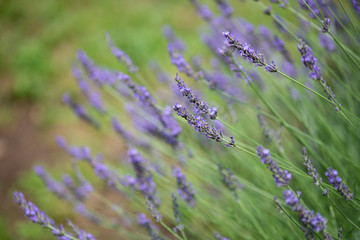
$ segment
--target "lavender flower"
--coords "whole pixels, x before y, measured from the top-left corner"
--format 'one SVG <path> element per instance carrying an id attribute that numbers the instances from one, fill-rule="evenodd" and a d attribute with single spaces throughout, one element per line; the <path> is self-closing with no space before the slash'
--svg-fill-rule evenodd
<path id="1" fill-rule="evenodd" d="M 51 229 L 54 236 L 61 240 L 67 240 L 74 239 L 72 234 L 66 231 L 65 230 L 62 225 L 56 225 L 53 219 L 52 219 L 39 209 L 36 205 L 31 202 L 26 200 L 22 192 L 14 192 L 13 196 L 14 202 L 18 204 L 20 208 L 24 209 L 25 216 L 31 220 L 34 223 L 40 224 L 42 227 L 46 228 Z M 92 235 L 80 229 L 76 226 L 71 223 L 70 225 L 76 237 L 80 240 L 95 240 L 96 238 Z"/>
<path id="2" fill-rule="evenodd" d="M 262 147 L 263 146 L 258 146 L 257 149 L 257 153 L 260 158 L 261 158 L 261 162 L 267 165 L 268 165 L 268 169 L 272 172 L 273 172 L 273 177 L 278 187 L 288 185 L 290 180 L 291 180 L 292 174 L 287 171 L 282 169 L 278 166 L 277 162 L 272 159 L 269 150 Z"/>
<path id="3" fill-rule="evenodd" d="M 82 73 L 80 69 L 76 67 L 73 67 L 73 75 L 77 81 L 80 89 L 87 98 L 91 106 L 92 106 L 98 111 L 101 113 L 102 113 L 106 112 L 104 104 L 102 99 L 100 93 L 91 88 L 90 84 L 82 77 Z"/>
<path id="4" fill-rule="evenodd" d="M 360 19 L 360 1 L 358 0 L 353 0 L 351 1 L 354 9 L 358 15 Z"/>
<path id="5" fill-rule="evenodd" d="M 320 15 L 318 14 L 320 13 L 318 8 L 317 7 L 316 2 L 313 0 L 298 0 L 301 7 L 302 8 L 305 10 L 310 11 L 309 16 L 312 18 L 315 18 L 315 15 L 312 13 L 314 12 L 316 15 Z M 313 11 L 313 12 L 311 12 L 310 9 Z"/>
<path id="6" fill-rule="evenodd" d="M 216 1 L 218 8 L 221 12 L 223 16 L 228 18 L 229 16 L 230 18 L 234 10 L 233 9 L 233 8 L 227 1 L 223 0 L 216 0 Z"/>
<path id="7" fill-rule="evenodd" d="M 113 55 L 117 58 L 119 62 L 124 63 L 130 73 L 134 73 L 134 72 L 138 71 L 138 67 L 134 64 L 131 58 L 124 52 L 120 49 L 118 48 L 114 45 L 109 33 L 106 33 L 106 37 L 108 42 L 108 44 Z"/>
<path id="8" fill-rule="evenodd" d="M 146 205 L 148 209 L 149 212 L 155 220 L 157 222 L 161 221 L 162 217 L 160 213 L 158 211 L 156 207 L 152 201 L 147 197 L 145 197 Z"/>
<path id="9" fill-rule="evenodd" d="M 80 240 L 96 240 L 96 239 L 92 234 L 88 233 L 85 231 L 81 229 L 80 229 L 69 220 L 67 220 L 67 224 L 71 227 L 72 231 L 75 233 L 76 237 Z"/>
<path id="10" fill-rule="evenodd" d="M 193 4 L 196 9 L 198 15 L 203 19 L 208 22 L 209 22 L 213 19 L 213 15 L 214 15 L 208 7 L 207 5 L 203 5 L 198 2 L 198 0 L 190 0 L 192 4 Z"/>
<path id="11" fill-rule="evenodd" d="M 224 32 L 223 34 L 225 37 L 230 47 L 231 48 L 237 51 L 238 54 L 242 56 L 247 60 L 250 62 L 255 64 L 255 66 L 265 66 L 266 70 L 270 72 L 276 72 L 277 70 L 274 62 L 270 65 L 267 64 L 263 54 L 260 53 L 254 50 L 249 44 L 245 43 L 243 44 L 236 40 L 234 36 L 229 32 Z"/>
<path id="12" fill-rule="evenodd" d="M 185 50 L 185 46 L 183 41 L 174 34 L 174 32 L 170 26 L 166 25 L 167 26 L 163 26 L 162 30 L 164 35 L 167 39 L 169 43 L 171 43 L 174 48 L 175 49 L 180 52 L 183 52 Z"/>
<path id="13" fill-rule="evenodd" d="M 331 22 L 329 18 L 324 18 L 324 20 L 322 20 L 322 23 L 321 32 L 325 33 L 329 31 L 329 29 Z"/>
<path id="14" fill-rule="evenodd" d="M 233 173 L 230 169 L 223 169 L 222 165 L 220 164 L 218 164 L 219 174 L 220 172 L 222 182 L 233 194 L 236 200 L 237 198 L 238 200 L 238 191 L 239 191 L 245 187 L 239 182 L 239 180 Z"/>
<path id="15" fill-rule="evenodd" d="M 328 178 L 329 183 L 333 185 L 336 190 L 347 200 L 351 201 L 353 199 L 353 195 L 344 183 L 342 183 L 342 179 L 338 176 L 338 171 L 332 168 L 328 168 L 326 173 L 325 174 Z"/>
<path id="16" fill-rule="evenodd" d="M 324 91 L 327 95 L 328 98 L 336 111 L 340 111 L 336 103 L 335 96 L 331 89 L 327 84 L 325 80 L 324 80 L 319 68 L 316 64 L 317 59 L 314 56 L 310 47 L 301 39 L 298 45 L 298 49 L 301 55 L 301 60 L 306 67 L 310 70 L 309 77 L 320 82 L 324 89 Z"/>
<path id="17" fill-rule="evenodd" d="M 92 125 L 97 128 L 99 127 L 99 125 L 90 115 L 84 107 L 78 104 L 74 101 L 72 99 L 69 93 L 64 93 L 63 96 L 62 100 L 66 105 L 70 106 L 76 115 L 83 120 L 91 125 Z"/>
<path id="18" fill-rule="evenodd" d="M 176 224 L 177 224 L 175 228 L 176 229 L 180 230 L 180 231 L 184 229 L 184 225 L 179 223 L 181 223 L 181 213 L 179 209 L 179 204 L 178 206 L 177 198 L 175 193 L 172 193 L 172 207 L 175 220 Z"/>
<path id="19" fill-rule="evenodd" d="M 194 190 L 192 185 L 186 178 L 179 167 L 173 167 L 172 171 L 172 175 L 176 178 L 178 189 L 178 193 L 181 198 L 186 202 L 189 207 L 195 207 L 196 205 L 195 194 L 195 190 Z"/>
<path id="20" fill-rule="evenodd" d="M 221 236 L 217 231 L 216 233 L 215 231 L 214 236 L 217 240 L 229 240 L 231 239 Z"/>
<path id="21" fill-rule="evenodd" d="M 201 100 L 201 98 L 193 94 L 192 89 L 186 87 L 185 83 L 181 79 L 177 72 L 175 79 L 177 83 L 179 90 L 182 94 L 183 96 L 187 98 L 189 102 L 193 104 L 198 111 L 203 113 L 211 119 L 213 120 L 216 119 L 217 115 L 217 108 L 213 106 L 214 107 L 209 108 L 207 102 Z"/>
<path id="22" fill-rule="evenodd" d="M 71 200 L 73 198 L 72 197 L 69 191 L 68 192 L 64 185 L 52 178 L 45 170 L 42 166 L 38 165 L 34 167 L 34 169 L 35 173 L 42 179 L 46 186 L 48 190 L 56 195 L 60 198 L 67 200 Z"/>
<path id="23" fill-rule="evenodd" d="M 223 136 L 222 130 L 217 129 L 214 125 L 210 126 L 201 116 L 197 116 L 192 114 L 187 111 L 185 107 L 184 108 L 181 104 L 177 104 L 173 106 L 173 108 L 177 113 L 177 114 L 183 118 L 188 121 L 188 124 L 194 127 L 196 131 L 203 135 L 205 135 L 208 139 L 212 139 L 218 142 L 224 141 Z"/>
<path id="24" fill-rule="evenodd" d="M 184 57 L 181 53 L 177 52 L 173 44 L 169 42 L 168 46 L 168 50 L 171 61 L 172 64 L 176 66 L 179 71 L 196 80 L 198 80 L 203 77 L 201 72 L 195 73 L 195 72 L 192 68 L 186 61 Z"/>
<path id="25" fill-rule="evenodd" d="M 63 181 L 63 182 L 67 188 L 71 190 L 75 196 L 79 201 L 83 201 L 89 194 L 93 192 L 93 188 L 90 182 L 86 181 L 80 173 L 79 171 L 75 171 L 77 172 L 77 177 L 80 183 L 78 186 L 74 183 L 73 179 L 68 175 L 67 174 L 62 177 Z"/>
<path id="26" fill-rule="evenodd" d="M 159 201 L 155 196 L 156 189 L 156 185 L 154 181 L 153 180 L 151 172 L 147 170 L 145 165 L 146 161 L 142 157 L 140 153 L 134 148 L 128 150 L 128 153 L 130 161 L 135 171 L 136 178 L 135 181 L 130 184 L 131 185 L 133 189 L 140 191 L 143 195 L 143 196 L 147 198 L 151 201 L 158 205 Z"/>
<path id="27" fill-rule="evenodd" d="M 290 54 L 286 48 L 285 45 L 284 41 L 280 38 L 280 37 L 276 36 L 275 35 L 273 43 L 274 45 L 281 54 L 283 55 L 287 62 L 288 62 L 292 63 L 293 61 L 293 60 Z"/>
<path id="28" fill-rule="evenodd" d="M 322 217 L 320 213 L 318 213 L 314 214 L 314 212 L 310 210 L 308 210 L 305 206 L 301 204 L 299 200 L 291 190 L 286 190 L 282 193 L 286 204 L 291 207 L 293 211 L 298 213 L 299 218 L 302 223 L 306 234 L 310 234 L 312 236 L 311 230 L 317 232 L 321 232 L 325 238 L 323 239 L 332 239 L 330 235 L 327 232 L 327 225 L 326 227 L 327 219 L 323 217 Z M 310 229 L 310 232 L 306 232 L 309 231 Z"/>
<path id="29" fill-rule="evenodd" d="M 158 228 L 154 225 L 153 225 L 149 219 L 147 219 L 146 215 L 142 213 L 138 213 L 137 216 L 137 222 L 138 224 L 146 229 L 151 237 L 152 240 L 161 240 L 163 239 L 158 236 Z"/>
<path id="30" fill-rule="evenodd" d="M 313 181 L 313 183 L 317 186 L 321 185 L 322 181 L 321 177 L 319 177 L 319 176 L 316 169 L 311 162 L 310 157 L 309 159 L 305 146 L 302 151 L 302 157 L 304 161 L 304 165 L 305 165 L 307 169 L 308 175 L 312 177 Z"/>

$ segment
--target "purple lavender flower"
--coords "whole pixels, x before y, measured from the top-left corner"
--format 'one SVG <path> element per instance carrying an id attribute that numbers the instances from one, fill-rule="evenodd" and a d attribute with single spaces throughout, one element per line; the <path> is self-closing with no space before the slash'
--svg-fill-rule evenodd
<path id="1" fill-rule="evenodd" d="M 217 240 L 229 240 L 231 239 L 221 236 L 217 231 L 216 233 L 215 231 L 214 236 Z"/>
<path id="2" fill-rule="evenodd" d="M 290 54 L 286 48 L 285 45 L 284 41 L 279 37 L 277 36 L 274 37 L 274 41 L 273 43 L 274 45 L 281 54 L 283 55 L 287 62 L 288 62 L 292 63 L 293 61 L 293 60 Z"/>
<path id="3" fill-rule="evenodd" d="M 74 77 L 77 81 L 80 89 L 87 98 L 91 106 L 92 106 L 101 113 L 102 113 L 106 112 L 104 104 L 102 99 L 100 93 L 91 88 L 90 84 L 82 77 L 82 73 L 80 69 L 76 67 L 73 67 L 73 75 Z"/>
<path id="4" fill-rule="evenodd" d="M 303 225 L 303 231 L 311 236 L 312 236 L 312 232 L 310 231 L 321 232 L 322 234 L 325 238 L 323 239 L 332 239 L 332 238 L 327 232 L 327 219 L 321 216 L 321 214 L 319 213 L 314 214 L 314 212 L 310 210 L 308 210 L 305 206 L 301 204 L 299 200 L 294 193 L 290 190 L 286 190 L 282 193 L 286 204 L 291 207 L 293 211 L 298 213 L 298 216 Z"/>
<path id="5" fill-rule="evenodd" d="M 203 77 L 201 72 L 195 73 L 195 72 L 192 68 L 186 61 L 184 57 L 181 53 L 177 52 L 173 44 L 169 42 L 168 46 L 168 50 L 171 61 L 172 64 L 176 66 L 179 71 L 196 80 L 198 80 Z"/>
<path id="6" fill-rule="evenodd" d="M 318 14 L 320 13 L 318 8 L 317 7 L 316 2 L 313 0 L 298 0 L 301 7 L 302 8 L 305 10 L 309 11 L 309 17 L 314 18 L 315 18 L 314 14 L 309 10 L 312 9 L 312 10 L 316 15 L 320 15 Z"/>
<path id="7" fill-rule="evenodd" d="M 195 207 L 196 205 L 195 195 L 195 191 L 192 185 L 186 178 L 179 167 L 173 167 L 172 171 L 172 175 L 176 178 L 178 189 L 177 193 L 178 193 L 181 198 L 186 202 L 189 207 Z"/>
<path id="8" fill-rule="evenodd" d="M 329 31 L 329 28 L 331 24 L 331 22 L 329 18 L 324 18 L 324 20 L 322 20 L 322 24 L 321 31 L 323 33 L 325 33 Z"/>
<path id="9" fill-rule="evenodd" d="M 176 224 L 177 224 L 175 228 L 181 231 L 182 230 L 184 229 L 184 225 L 179 223 L 181 223 L 181 213 L 179 209 L 179 204 L 178 206 L 177 198 L 175 193 L 172 193 L 172 207 L 175 220 Z"/>
<path id="10" fill-rule="evenodd" d="M 69 191 L 68 192 L 64 185 L 52 178 L 45 170 L 42 166 L 38 165 L 34 167 L 34 169 L 35 173 L 42 179 L 46 186 L 48 190 L 56 195 L 60 198 L 68 200 L 70 200 L 73 198 L 72 197 Z"/>
<path id="11" fill-rule="evenodd" d="M 185 50 L 185 46 L 183 41 L 181 40 L 183 39 L 178 38 L 175 34 L 171 27 L 167 25 L 165 25 L 164 27 L 163 25 L 162 31 L 164 35 L 167 39 L 168 42 L 172 44 L 172 45 L 177 51 L 182 52 Z"/>
<path id="12" fill-rule="evenodd" d="M 331 89 L 327 84 L 320 71 L 320 69 L 316 64 L 317 59 L 314 56 L 310 47 L 301 39 L 298 45 L 298 49 L 301 55 L 301 60 L 306 67 L 310 70 L 309 77 L 320 82 L 324 89 L 324 91 L 336 111 L 340 111 L 336 103 L 335 96 Z"/>
<path id="13" fill-rule="evenodd" d="M 277 70 L 275 64 L 272 62 L 271 66 L 267 64 L 263 54 L 260 53 L 254 50 L 249 44 L 245 43 L 243 44 L 238 41 L 230 32 L 225 32 L 222 34 L 226 37 L 227 42 L 232 49 L 236 50 L 238 54 L 242 56 L 247 60 L 250 62 L 255 64 L 255 66 L 265 66 L 267 71 L 272 72 L 276 72 Z"/>
<path id="14" fill-rule="evenodd" d="M 352 4 L 354 9 L 355 10 L 359 17 L 360 19 L 360 1 L 358 0 L 352 0 Z"/>
<path id="15" fill-rule="evenodd" d="M 149 212 L 155 220 L 157 222 L 161 221 L 162 217 L 160 213 L 158 211 L 156 207 L 152 201 L 147 197 L 145 197 L 146 205 Z"/>
<path id="16" fill-rule="evenodd" d="M 74 236 L 65 230 L 62 225 L 56 225 L 53 219 L 48 216 L 35 205 L 31 202 L 26 200 L 22 192 L 14 192 L 13 196 L 14 202 L 18 204 L 20 208 L 24 209 L 25 216 L 31 220 L 34 223 L 40 224 L 42 227 L 46 228 L 51 229 L 54 236 L 61 240 L 69 240 Z M 72 224 L 70 225 L 77 239 L 82 240 L 97 240 L 94 236 L 82 230 Z"/>
<path id="17" fill-rule="evenodd" d="M 137 223 L 141 226 L 145 228 L 148 232 L 152 239 L 153 240 L 161 240 L 163 239 L 158 236 L 158 230 L 157 226 L 153 225 L 150 220 L 146 217 L 146 215 L 142 213 L 138 213 L 137 216 Z"/>
<path id="18" fill-rule="evenodd" d="M 155 195 L 156 189 L 156 184 L 153 180 L 151 172 L 146 168 L 146 161 L 141 155 L 136 148 L 133 148 L 128 150 L 128 155 L 131 163 L 135 171 L 135 175 L 136 175 L 135 181 L 130 184 L 133 189 L 140 191 L 143 195 L 145 197 L 157 205 L 161 202 L 157 199 Z"/>
<path id="19" fill-rule="evenodd" d="M 81 229 L 80 229 L 69 220 L 67 220 L 67 224 L 71 227 L 72 231 L 74 232 L 76 237 L 80 240 L 96 240 L 96 239 L 92 234 L 88 233 L 85 231 Z"/>
<path id="20" fill-rule="evenodd" d="M 223 16 L 227 18 L 231 16 L 234 10 L 233 9 L 233 8 L 227 1 L 223 0 L 216 0 L 216 1 L 218 8 L 221 12 Z"/>
<path id="21" fill-rule="evenodd" d="M 197 14 L 203 19 L 208 22 L 209 22 L 213 19 L 213 15 L 214 15 L 208 7 L 207 5 L 203 5 L 198 2 L 198 0 L 190 0 L 192 4 L 193 4 L 196 9 Z"/>
<path id="22" fill-rule="evenodd" d="M 209 108 L 207 102 L 201 100 L 201 98 L 193 94 L 192 89 L 186 87 L 185 83 L 181 79 L 177 72 L 175 79 L 177 83 L 179 90 L 182 94 L 183 96 L 187 98 L 189 102 L 193 104 L 198 111 L 203 113 L 210 118 L 210 119 L 215 120 L 217 116 L 217 108 L 213 106 L 214 107 Z"/>
<path id="23" fill-rule="evenodd" d="M 273 172 L 273 177 L 278 187 L 288 185 L 291 179 L 292 175 L 292 174 L 287 171 L 282 169 L 278 166 L 277 162 L 272 159 L 269 150 L 262 147 L 263 146 L 258 146 L 257 149 L 257 153 L 260 158 L 261 158 L 261 162 L 267 165 L 268 165 L 268 169 L 272 172 Z"/>
<path id="24" fill-rule="evenodd" d="M 304 161 L 304 165 L 305 165 L 307 169 L 308 175 L 312 177 L 313 181 L 313 183 L 317 186 L 321 185 L 322 181 L 321 177 L 319 177 L 319 176 L 316 169 L 311 162 L 310 157 L 309 159 L 305 146 L 302 151 L 302 157 Z"/>
<path id="25" fill-rule="evenodd" d="M 325 174 L 328 178 L 329 183 L 333 185 L 336 190 L 344 197 L 344 199 L 351 201 L 353 199 L 353 195 L 348 188 L 343 182 L 342 184 L 342 180 L 338 175 L 338 171 L 332 168 L 328 168 L 326 173 Z"/>
<path id="26" fill-rule="evenodd" d="M 210 126 L 201 116 L 197 116 L 192 114 L 187 111 L 185 107 L 184 108 L 181 104 L 177 104 L 173 106 L 173 108 L 177 113 L 177 114 L 183 118 L 188 121 L 188 124 L 194 127 L 196 131 L 203 135 L 205 135 L 208 139 L 212 139 L 218 142 L 224 141 L 223 136 L 222 130 L 217 129 L 214 125 Z"/>
<path id="27" fill-rule="evenodd" d="M 108 42 L 108 44 L 113 55 L 117 58 L 119 62 L 124 63 L 130 73 L 134 73 L 134 72 L 138 71 L 138 67 L 134 64 L 131 58 L 124 52 L 120 49 L 118 48 L 114 45 L 109 33 L 106 33 L 106 37 Z"/>
<path id="28" fill-rule="evenodd" d="M 69 93 L 64 93 L 63 96 L 62 100 L 66 105 L 70 106 L 76 115 L 80 118 L 84 120 L 84 121 L 97 128 L 99 127 L 99 125 L 90 115 L 84 107 L 78 104 L 74 101 L 72 99 Z"/>
<path id="29" fill-rule="evenodd" d="M 220 164 L 218 164 L 219 173 L 220 173 L 223 184 L 232 192 L 236 200 L 237 198 L 238 200 L 238 191 L 239 191 L 245 187 L 239 182 L 239 180 L 233 173 L 230 169 L 223 169 L 222 165 Z"/>

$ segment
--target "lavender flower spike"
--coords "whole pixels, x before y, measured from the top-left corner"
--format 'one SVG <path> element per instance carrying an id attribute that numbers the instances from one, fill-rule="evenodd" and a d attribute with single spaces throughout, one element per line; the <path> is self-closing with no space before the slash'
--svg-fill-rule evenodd
<path id="1" fill-rule="evenodd" d="M 282 169 L 278 166 L 277 162 L 272 159 L 269 150 L 262 147 L 263 146 L 258 146 L 257 149 L 257 153 L 260 158 L 261 158 L 261 162 L 267 165 L 268 165 L 268 169 L 272 172 L 273 172 L 273 177 L 278 187 L 288 185 L 291 179 L 292 175 L 292 174 L 287 171 Z"/>
<path id="2" fill-rule="evenodd" d="M 133 73 L 137 71 L 138 69 L 138 67 L 133 63 L 131 58 L 124 52 L 120 49 L 118 48 L 114 45 L 109 33 L 106 33 L 106 36 L 108 43 L 109 46 L 113 55 L 117 58 L 119 62 L 124 63 L 128 69 L 129 72 Z"/>
<path id="3" fill-rule="evenodd" d="M 329 28 L 331 24 L 331 22 L 329 18 L 324 18 L 324 20 L 322 20 L 322 23 L 323 25 L 321 29 L 321 32 L 325 33 L 329 31 Z"/>
<path id="4" fill-rule="evenodd" d="M 208 139 L 212 139 L 218 142 L 220 142 L 224 141 L 223 136 L 222 130 L 218 130 L 214 125 L 210 126 L 201 116 L 197 116 L 192 114 L 187 111 L 187 109 L 180 104 L 173 105 L 173 109 L 177 112 L 177 114 L 183 118 L 188 121 L 188 124 L 194 127 L 196 131 L 203 135 L 205 135 Z"/>
<path id="5" fill-rule="evenodd" d="M 302 157 L 304 161 L 304 165 L 306 166 L 309 177 L 310 175 L 313 179 L 313 181 L 316 186 L 318 186 L 322 183 L 322 179 L 319 176 L 316 169 L 311 162 L 311 160 L 309 158 L 305 146 L 302 151 L 303 156 Z"/>
<path id="6" fill-rule="evenodd" d="M 146 229 L 151 237 L 152 240 L 163 240 L 162 238 L 158 236 L 158 230 L 157 226 L 152 224 L 150 220 L 147 218 L 145 214 L 141 213 L 140 213 L 138 214 L 137 215 L 137 222 L 138 224 Z"/>
<path id="7" fill-rule="evenodd" d="M 352 0 L 352 4 L 354 9 L 357 13 L 360 19 L 360 1 L 358 0 Z"/>
<path id="8" fill-rule="evenodd" d="M 303 230 L 306 234 L 312 236 L 310 237 L 314 237 L 312 231 L 319 232 L 321 232 L 324 237 L 324 239 L 328 239 L 329 240 L 333 238 L 327 233 L 327 219 L 326 219 L 320 215 L 322 214 L 318 213 L 314 214 L 314 212 L 310 210 L 308 210 L 305 206 L 301 204 L 297 196 L 290 190 L 286 190 L 282 193 L 286 204 L 291 207 L 293 211 L 298 213 L 299 218 L 301 221 L 303 225 Z M 300 191 L 298 195 L 302 195 Z M 312 238 L 307 238 L 310 239 L 314 239 Z"/>
<path id="9" fill-rule="evenodd" d="M 65 230 L 62 225 L 56 225 L 53 219 L 48 216 L 35 205 L 31 202 L 26 200 L 22 192 L 14 192 L 13 196 L 14 202 L 18 204 L 20 208 L 24 209 L 25 216 L 30 219 L 34 223 L 39 223 L 42 227 L 46 228 L 51 229 L 54 236 L 59 240 L 73 240 L 77 239 L 82 240 L 97 240 L 94 236 L 80 229 L 74 225 L 69 223 L 72 229 L 75 234 L 75 237 L 70 233 Z"/>
<path id="10" fill-rule="evenodd" d="M 192 185 L 186 178 L 184 174 L 179 167 L 173 167 L 172 171 L 172 175 L 176 178 L 178 189 L 178 193 L 182 199 L 186 202 L 189 207 L 195 207 L 196 205 L 195 195 L 195 191 Z"/>
<path id="11" fill-rule="evenodd" d="M 349 201 L 353 199 L 353 195 L 344 183 L 342 183 L 342 179 L 339 177 L 338 176 L 338 171 L 332 168 L 328 168 L 326 173 L 325 174 L 328 178 L 329 183 L 333 185 L 336 190 L 347 200 L 349 200 Z"/>
<path id="12" fill-rule="evenodd" d="M 232 49 L 237 51 L 239 55 L 243 56 L 244 58 L 250 62 L 255 64 L 255 66 L 265 66 L 266 70 L 270 72 L 277 72 L 277 70 L 274 62 L 272 62 L 270 66 L 267 64 L 263 54 L 260 53 L 254 50 L 249 44 L 245 43 L 243 44 L 238 41 L 230 32 L 224 32 L 223 34 L 226 39 L 228 44 Z"/>
<path id="13" fill-rule="evenodd" d="M 309 77 L 320 82 L 321 86 L 322 85 L 327 96 L 336 111 L 340 111 L 336 103 L 335 96 L 331 89 L 327 84 L 325 80 L 324 80 L 319 68 L 316 64 L 317 59 L 314 56 L 310 47 L 301 39 L 298 45 L 298 51 L 300 52 L 301 56 L 301 60 L 306 67 L 310 70 Z"/>
<path id="14" fill-rule="evenodd" d="M 177 83 L 179 90 L 182 94 L 182 95 L 188 99 L 188 101 L 194 105 L 198 111 L 203 113 L 211 119 L 213 120 L 216 119 L 217 115 L 217 108 L 213 106 L 214 107 L 209 108 L 207 102 L 201 100 L 201 98 L 193 94 L 192 89 L 186 87 L 185 83 L 181 79 L 181 78 L 177 72 L 175 79 Z"/>

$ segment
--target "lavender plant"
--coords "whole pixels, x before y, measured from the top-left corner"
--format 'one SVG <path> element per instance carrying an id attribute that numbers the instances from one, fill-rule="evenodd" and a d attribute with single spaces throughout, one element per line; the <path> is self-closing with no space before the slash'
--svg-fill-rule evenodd
<path id="1" fill-rule="evenodd" d="M 65 93 L 62 101 L 84 122 L 120 146 L 116 150 L 122 161 L 116 160 L 102 147 L 103 153 L 93 154 L 89 147 L 70 146 L 63 137 L 57 137 L 56 142 L 72 159 L 73 173 L 63 175 L 63 182 L 58 181 L 40 166 L 35 167 L 35 171 L 51 193 L 72 204 L 76 213 L 105 229 L 95 234 L 99 240 L 107 229 L 117 231 L 119 239 L 334 239 L 357 239 L 360 235 L 360 202 L 356 192 L 360 167 L 358 145 L 360 141 L 359 81 L 354 80 L 360 75 L 360 59 L 358 25 L 359 4 L 354 0 L 351 5 L 337 1 L 319 2 L 303 0 L 298 2 L 272 1 L 270 8 L 261 1 L 230 2 L 223 0 L 217 0 L 207 6 L 205 1 L 191 0 L 194 11 L 206 22 L 199 46 L 208 48 L 207 52 L 199 50 L 201 56 L 190 61 L 185 43 L 168 24 L 162 30 L 168 43 L 163 49 L 168 51 L 171 69 L 163 62 L 149 64 L 159 83 L 155 84 L 138 63 L 116 45 L 116 40 L 106 36 L 110 51 L 124 71 L 109 69 L 92 59 L 83 51 L 78 51 L 73 73 L 83 96 L 73 97 Z M 93 235 L 87 233 L 68 222 L 73 233 L 68 232 L 30 202 L 26 201 L 21 193 L 15 192 L 14 199 L 30 220 L 52 230 L 57 239 L 94 239 Z M 240 17 L 244 7 L 264 16 L 264 25 L 253 24 Z M 90 203 L 95 199 L 102 202 L 102 209 L 94 208 Z M 117 196 L 116 200 L 108 198 L 109 191 Z M 270 126 L 275 126 L 283 132 L 275 132 Z M 323 190 L 317 192 L 312 183 Z M 328 177 L 328 184 L 321 179 Z M 175 82 L 170 80 L 176 73 Z M 331 89 L 336 89 L 337 98 Z M 299 153 L 302 148 L 302 160 Z"/>

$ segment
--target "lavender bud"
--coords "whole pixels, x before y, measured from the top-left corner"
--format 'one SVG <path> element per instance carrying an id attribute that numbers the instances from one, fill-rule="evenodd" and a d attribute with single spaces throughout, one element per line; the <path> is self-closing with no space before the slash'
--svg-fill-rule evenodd
<path id="1" fill-rule="evenodd" d="M 173 175 L 176 179 L 178 188 L 178 195 L 186 202 L 189 207 L 195 207 L 196 205 L 195 195 L 195 191 L 192 185 L 186 178 L 179 167 L 173 167 L 172 172 L 172 177 Z"/>
<path id="2" fill-rule="evenodd" d="M 321 32 L 325 33 L 329 31 L 329 29 L 331 22 L 329 18 L 324 18 L 324 20 L 322 20 L 322 25 Z"/>

